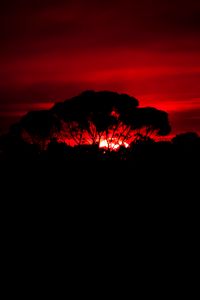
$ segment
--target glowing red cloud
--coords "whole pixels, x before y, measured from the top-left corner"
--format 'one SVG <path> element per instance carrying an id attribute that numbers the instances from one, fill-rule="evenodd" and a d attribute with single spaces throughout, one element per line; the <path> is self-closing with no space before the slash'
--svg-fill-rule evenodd
<path id="1" fill-rule="evenodd" d="M 21 115 L 29 110 L 41 108 L 41 103 L 47 102 L 42 107 L 48 108 L 56 101 L 64 100 L 86 89 L 105 90 L 111 90 L 119 92 L 125 92 L 138 98 L 142 106 L 151 105 L 172 112 L 171 117 L 175 120 L 174 112 L 188 111 L 187 130 L 200 130 L 200 121 L 191 124 L 191 112 L 199 107 L 200 87 L 199 83 L 200 69 L 200 42 L 199 38 L 200 26 L 199 18 L 200 6 L 199 1 L 190 1 L 189 5 L 187 0 L 161 1 L 157 0 L 153 1 L 143 0 L 138 2 L 130 0 L 108 1 L 87 0 L 67 1 L 58 0 L 54 1 L 20 1 L 12 0 L 12 10 L 8 2 L 3 4 L 0 13 L 1 40 L 0 57 L 0 116 Z"/>

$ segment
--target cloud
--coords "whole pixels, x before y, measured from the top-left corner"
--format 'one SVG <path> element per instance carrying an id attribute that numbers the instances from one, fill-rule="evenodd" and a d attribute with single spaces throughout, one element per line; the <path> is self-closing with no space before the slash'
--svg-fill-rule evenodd
<path id="1" fill-rule="evenodd" d="M 4 42 L 1 51 L 8 49 L 13 43 L 17 43 L 17 47 L 23 52 L 23 47 L 19 47 L 22 42 L 26 50 L 31 51 L 31 48 L 36 49 L 43 46 L 45 51 L 50 47 L 65 47 L 65 50 L 78 46 L 82 48 L 95 47 L 138 47 L 146 45 L 150 45 L 157 42 L 176 41 L 176 38 L 181 39 L 188 39 L 192 35 L 194 39 L 198 37 L 200 26 L 200 17 L 199 19 L 200 6 L 198 1 L 167 1 L 142 1 L 136 2 L 131 0 L 119 1 L 89 1 L 43 1 L 42 2 L 32 1 L 12 1 L 13 5 L 13 9 L 9 9 L 8 4 L 2 12 L 2 17 L 0 22 L 1 28 L 1 36 Z"/>
<path id="2" fill-rule="evenodd" d="M 199 35 L 200 31 L 200 2 L 195 0 L 175 0 L 171 1 L 149 0 L 134 1 L 130 0 L 106 1 L 88 0 L 58 1 L 38 0 L 13 0 L 11 1 L 2 1 L 0 15 L 0 36 L 1 40 L 0 55 L 0 95 L 1 109 L 20 103 L 40 103 L 61 100 L 74 95 L 85 89 L 105 89 L 128 93 L 141 99 L 144 104 L 153 103 L 163 104 L 173 100 L 174 107 L 180 108 L 177 102 L 186 101 L 192 106 L 191 99 L 199 97 L 200 45 Z"/>
<path id="3" fill-rule="evenodd" d="M 188 132 L 198 132 L 200 135 L 200 106 L 198 109 L 196 108 L 183 111 L 177 111 L 170 115 L 171 125 L 172 123 L 173 130 L 175 133 Z"/>

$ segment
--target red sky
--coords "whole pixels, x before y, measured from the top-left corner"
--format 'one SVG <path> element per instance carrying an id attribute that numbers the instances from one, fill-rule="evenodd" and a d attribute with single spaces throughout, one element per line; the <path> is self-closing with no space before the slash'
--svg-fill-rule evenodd
<path id="1" fill-rule="evenodd" d="M 0 12 L 0 37 L 1 41 L 0 54 L 0 132 L 21 115 L 29 110 L 50 107 L 54 101 L 62 101 L 86 89 L 105 90 L 110 90 L 127 93 L 138 98 L 142 106 L 154 106 L 169 112 L 174 133 L 184 131 L 200 131 L 200 0 L 194 0 L 150 0 L 118 0 L 102 1 L 92 0 L 45 0 L 41 1 L 33 0 L 12 0 L 2 2 Z"/>

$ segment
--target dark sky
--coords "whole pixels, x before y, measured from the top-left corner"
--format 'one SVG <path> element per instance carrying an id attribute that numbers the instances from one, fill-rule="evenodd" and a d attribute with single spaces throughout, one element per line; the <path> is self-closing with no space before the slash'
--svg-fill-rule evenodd
<path id="1" fill-rule="evenodd" d="M 200 131 L 200 0 L 162 0 L 142 0 L 138 1 L 130 0 L 109 1 L 85 0 L 45 0 L 41 1 L 33 0 L 2 0 L 0 6 L 0 37 L 1 41 L 0 58 L 0 131 L 17 118 L 28 110 L 50 107 L 54 101 L 61 101 L 86 89 L 109 90 L 128 93 L 138 98 L 142 106 L 149 105 L 168 111 L 174 128 L 174 132 L 194 130 Z"/>

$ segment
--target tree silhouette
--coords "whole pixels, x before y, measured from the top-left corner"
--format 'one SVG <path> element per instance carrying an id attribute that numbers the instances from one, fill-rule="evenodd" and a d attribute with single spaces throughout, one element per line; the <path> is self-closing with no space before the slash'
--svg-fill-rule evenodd
<path id="1" fill-rule="evenodd" d="M 138 108 L 138 100 L 125 94 L 121 94 L 110 92 L 99 92 L 87 91 L 76 97 L 63 103 L 59 103 L 54 106 L 52 110 L 60 119 L 62 123 L 62 128 L 60 134 L 60 138 L 70 145 L 95 144 L 101 146 L 102 140 L 108 149 L 116 149 L 120 146 L 125 146 L 134 141 L 152 136 L 152 135 L 163 136 L 168 134 L 171 130 L 169 124 L 167 113 L 151 108 Z"/>
<path id="2" fill-rule="evenodd" d="M 153 139 L 157 136 L 166 136 L 171 130 L 168 119 L 167 113 L 153 108 L 138 108 L 139 103 L 138 100 L 125 94 L 120 94 L 112 92 L 103 91 L 103 92 L 86 91 L 80 95 L 64 102 L 55 104 L 52 109 L 45 111 L 37 111 L 31 112 L 22 118 L 20 122 L 11 128 L 11 133 L 21 138 L 28 143 L 33 144 L 38 144 L 42 150 L 46 149 L 51 140 L 55 140 L 59 143 L 64 143 L 69 146 L 94 145 L 92 146 L 104 147 L 108 150 L 116 150 L 122 147 L 127 147 L 132 143 L 147 141 L 149 139 Z"/>
<path id="3" fill-rule="evenodd" d="M 23 117 L 20 121 L 20 122 L 12 126 L 10 130 L 11 134 L 18 137 L 26 142 L 30 144 L 36 144 L 40 146 L 41 150 L 45 150 L 47 146 L 51 139 L 57 136 L 60 131 L 60 122 L 58 118 L 48 110 L 42 110 L 40 111 L 36 111 L 30 112 Z"/>
<path id="4" fill-rule="evenodd" d="M 153 138 L 161 136 L 165 136 L 169 134 L 171 130 L 171 128 L 169 124 L 168 116 L 166 112 L 155 109 L 155 108 L 148 107 L 146 108 L 138 108 L 135 112 L 135 113 L 130 114 L 124 121 L 130 129 L 132 133 L 131 137 L 135 138 L 136 141 L 141 140 L 149 140 L 150 138 L 154 139 Z M 133 133 L 135 130 L 135 134 Z"/>
<path id="5" fill-rule="evenodd" d="M 152 107 L 139 107 L 138 100 L 127 95 L 110 92 L 101 92 L 87 91 L 76 97 L 69 99 L 62 103 L 57 103 L 49 110 L 45 110 L 29 112 L 17 123 L 10 128 L 10 132 L 0 138 L 0 162 L 4 159 L 14 161 L 39 161 L 44 160 L 49 162 L 54 161 L 59 164 L 60 162 L 83 161 L 126 161 L 136 168 L 142 169 L 144 167 L 150 170 L 157 167 L 167 169 L 195 166 L 199 165 L 200 138 L 197 133 L 193 132 L 179 134 L 170 141 L 166 141 L 162 137 L 168 135 L 171 129 L 169 122 L 167 113 Z"/>
<path id="6" fill-rule="evenodd" d="M 186 132 L 188 133 L 183 133 L 179 134 L 172 139 L 173 146 L 174 148 L 174 152 L 176 152 L 176 155 L 178 160 L 182 160 L 183 163 L 191 161 L 195 162 L 199 156 L 200 148 L 200 138 L 197 133 L 193 132 Z"/>
<path id="7" fill-rule="evenodd" d="M 184 146 L 185 145 L 192 145 L 199 144 L 200 139 L 197 133 L 195 132 L 188 132 L 186 133 L 182 133 L 175 136 L 172 140 L 172 142 L 176 145 Z"/>
<path id="8" fill-rule="evenodd" d="M 123 113 L 129 109 L 135 109 L 138 105 L 138 101 L 134 98 L 127 95 L 110 92 L 101 92 L 97 93 L 92 91 L 88 91 L 63 103 L 56 104 L 52 110 L 62 121 L 62 126 L 61 135 L 65 141 L 70 144 L 80 145 L 83 144 L 96 144 L 100 145 L 102 139 L 107 140 L 108 144 L 111 137 L 110 131 L 118 125 L 118 117 L 120 113 Z"/>

